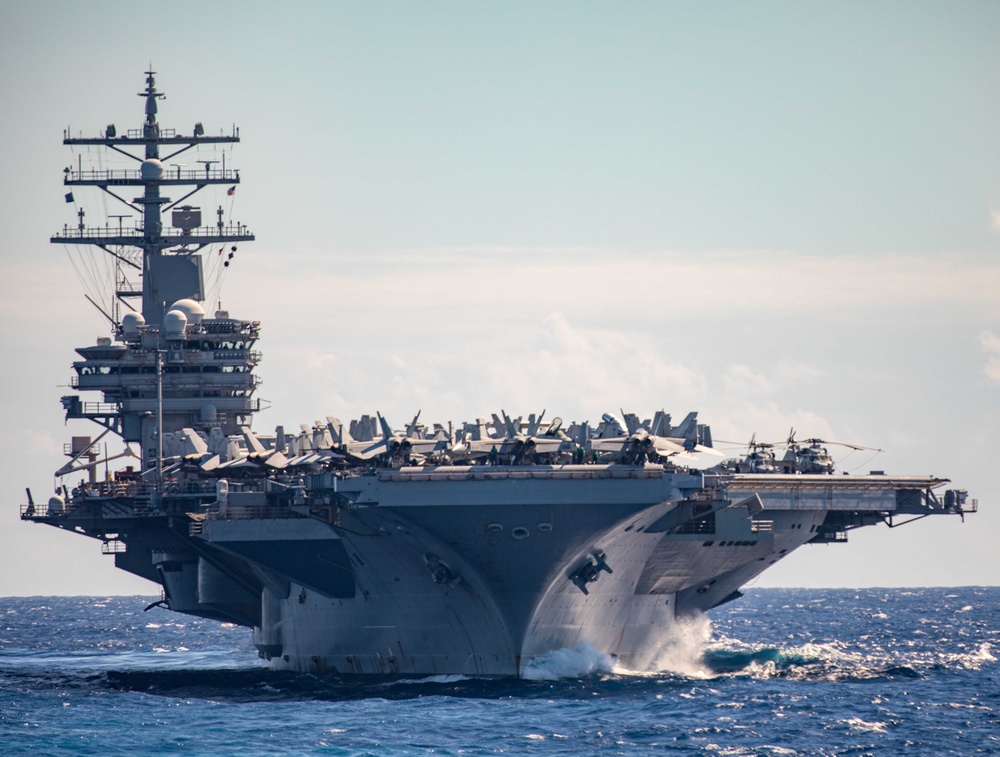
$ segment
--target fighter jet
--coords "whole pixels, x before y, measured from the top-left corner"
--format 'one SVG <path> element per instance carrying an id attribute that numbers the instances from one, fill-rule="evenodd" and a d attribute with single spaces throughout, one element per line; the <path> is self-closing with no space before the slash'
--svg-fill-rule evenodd
<path id="1" fill-rule="evenodd" d="M 349 455 L 363 461 L 382 458 L 404 462 L 410 459 L 411 455 L 425 455 L 445 446 L 445 440 L 436 438 L 432 439 L 417 438 L 395 432 L 383 416 L 377 412 L 377 418 L 382 431 L 382 437 L 370 443 L 347 442 L 346 445 Z M 419 416 L 418 412 L 408 429 L 415 428 Z"/>
<path id="2" fill-rule="evenodd" d="M 483 435 L 481 424 L 479 438 L 465 439 L 451 450 L 453 458 L 480 459 L 486 457 L 493 463 L 519 464 L 540 455 L 552 455 L 558 453 L 569 440 L 558 431 L 562 422 L 550 424 L 548 431 L 539 435 L 545 410 L 538 416 L 531 414 L 524 430 L 521 429 L 522 420 L 520 416 L 514 419 L 501 410 L 502 419 L 495 414 L 492 415 L 494 428 L 498 436 Z"/>
<path id="3" fill-rule="evenodd" d="M 590 449 L 603 454 L 610 454 L 626 464 L 640 464 L 656 458 L 667 458 L 676 456 L 691 457 L 687 452 L 683 438 L 671 438 L 651 433 L 647 425 L 639 423 L 638 418 L 633 414 L 628 414 L 622 413 L 628 430 L 627 434 L 622 433 L 621 423 L 613 415 L 605 413 L 594 437 L 589 440 Z"/>

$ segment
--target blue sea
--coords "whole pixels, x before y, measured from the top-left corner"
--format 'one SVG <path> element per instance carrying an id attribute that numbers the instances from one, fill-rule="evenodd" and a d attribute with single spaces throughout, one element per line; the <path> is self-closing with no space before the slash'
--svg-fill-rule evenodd
<path id="1" fill-rule="evenodd" d="M 759 589 L 666 637 L 659 672 L 622 671 L 601 651 L 585 647 L 557 652 L 531 666 L 532 680 L 491 680 L 461 677 L 369 683 L 269 671 L 258 659 L 246 629 L 144 608 L 154 597 L 37 597 L 0 599 L 0 754 L 85 755 L 209 754 L 434 755 L 955 755 L 1000 754 L 1000 588 L 831 590 Z"/>

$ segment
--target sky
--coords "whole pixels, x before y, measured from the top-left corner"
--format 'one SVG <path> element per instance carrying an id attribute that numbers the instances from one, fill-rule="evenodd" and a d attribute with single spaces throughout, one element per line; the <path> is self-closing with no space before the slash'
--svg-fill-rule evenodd
<path id="1" fill-rule="evenodd" d="M 855 531 L 846 545 L 804 547 L 763 575 L 755 586 L 951 586 L 1000 584 L 998 453 L 1000 430 L 1000 4 L 989 2 L 534 3 L 136 3 L 0 2 L 0 258 L 3 434 L 0 438 L 0 595 L 155 594 L 158 587 L 115 569 L 97 542 L 17 519 L 27 486 L 44 501 L 70 436 L 100 431 L 78 420 L 65 425 L 59 399 L 67 390 L 75 349 L 109 333 L 105 319 L 84 299 L 109 269 L 47 240 L 83 208 L 88 222 L 128 210 L 81 188 L 67 205 L 61 172 L 82 156 L 61 144 L 63 130 L 95 137 L 111 122 L 121 131 L 141 125 L 145 69 L 157 70 L 161 126 L 189 132 L 199 120 L 210 135 L 239 127 L 242 140 L 225 158 L 243 177 L 235 197 L 198 196 L 207 213 L 218 205 L 257 234 L 224 270 L 210 259 L 206 284 L 233 316 L 262 322 L 261 397 L 270 402 L 254 429 L 381 411 L 398 428 L 419 410 L 423 421 L 460 422 L 499 411 L 595 422 L 604 411 L 698 413 L 719 441 L 782 440 L 790 433 L 885 449 L 878 455 L 830 446 L 844 471 L 944 475 L 981 502 L 979 514 Z M 186 161 L 220 157 L 209 150 Z"/>

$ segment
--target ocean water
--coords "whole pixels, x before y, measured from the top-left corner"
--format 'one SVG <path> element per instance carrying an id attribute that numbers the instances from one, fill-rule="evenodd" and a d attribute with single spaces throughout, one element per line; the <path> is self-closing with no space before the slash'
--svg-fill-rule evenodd
<path id="1" fill-rule="evenodd" d="M 458 677 L 367 683 L 269 671 L 257 658 L 247 630 L 144 607 L 152 597 L 41 597 L 0 599 L 0 754 L 89 755 L 209 754 L 436 755 L 618 755 L 659 754 L 724 755 L 1000 755 L 1000 588 L 965 587 L 956 589 L 758 590 L 687 625 L 665 641 L 658 672 L 623 671 L 598 650 L 584 647 L 556 652 L 531 667 L 532 680 L 492 680 Z"/>

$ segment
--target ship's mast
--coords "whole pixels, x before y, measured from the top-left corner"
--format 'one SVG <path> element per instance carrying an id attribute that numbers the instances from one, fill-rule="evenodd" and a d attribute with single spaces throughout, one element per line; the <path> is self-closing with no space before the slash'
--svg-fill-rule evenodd
<path id="1" fill-rule="evenodd" d="M 139 170 L 66 168 L 64 182 L 68 186 L 95 186 L 136 212 L 143 220 L 132 229 L 123 229 L 120 220 L 118 225 L 88 226 L 81 221 L 76 227 L 67 226 L 50 240 L 54 243 L 93 245 L 121 259 L 111 248 L 134 247 L 142 251 L 142 291 L 118 291 L 118 297 L 142 296 L 141 312 L 148 324 L 160 324 L 170 303 L 183 298 L 204 299 L 200 257 L 194 254 L 207 245 L 253 241 L 253 237 L 242 224 L 225 224 L 221 218 L 214 227 L 202 226 L 200 210 L 179 204 L 209 185 L 237 185 L 240 181 L 239 170 L 214 168 L 208 160 L 204 170 L 176 168 L 166 172 L 162 163 L 196 146 L 239 143 L 239 130 L 234 127 L 231 135 L 206 136 L 200 123 L 196 124 L 191 135 L 179 135 L 172 129 L 161 129 L 157 121 L 158 101 L 165 96 L 155 88 L 155 71 L 146 71 L 146 89 L 137 94 L 145 99 L 145 120 L 141 129 L 131 129 L 119 136 L 114 126 L 110 124 L 102 137 L 73 139 L 67 131 L 62 144 L 74 146 L 94 145 L 106 147 L 139 163 Z M 161 187 L 195 187 L 176 200 L 162 195 Z M 117 193 L 119 187 L 143 187 L 143 195 L 129 200 Z M 172 227 L 164 228 L 163 216 L 169 210 L 174 210 Z M 161 159 L 161 147 L 174 150 Z M 142 158 L 130 151 L 142 147 Z"/>
<path id="2" fill-rule="evenodd" d="M 130 209 L 139 220 L 131 228 L 121 220 L 129 215 L 110 215 L 116 223 L 85 224 L 83 211 L 78 211 L 78 223 L 51 237 L 53 243 L 96 246 L 116 259 L 118 266 L 130 266 L 141 278 L 141 288 L 128 285 L 129 277 L 118 277 L 114 294 L 118 300 L 142 299 L 119 319 L 115 308 L 102 312 L 112 321 L 115 340 L 99 337 L 97 346 L 76 348 L 83 360 L 74 362 L 73 388 L 85 392 L 103 392 L 103 402 L 84 401 L 78 394 L 62 397 L 67 419 L 88 419 L 141 446 L 144 468 L 161 478 L 164 435 L 191 427 L 206 435 L 215 430 L 226 436 L 238 433 L 261 407 L 253 395 L 260 381 L 252 373 L 261 356 L 252 348 L 259 335 L 259 323 L 231 318 L 225 310 L 207 318 L 199 302 L 206 300 L 201 251 L 209 245 L 226 245 L 255 239 L 242 224 L 227 223 L 220 205 L 214 225 L 203 225 L 201 208 L 183 203 L 209 185 L 229 185 L 231 195 L 240 181 L 239 170 L 227 169 L 223 160 L 199 160 L 196 169 L 181 163 L 163 165 L 191 148 L 239 143 L 238 128 L 228 135 L 208 136 L 199 122 L 187 136 L 161 127 L 157 121 L 158 101 L 165 96 L 155 88 L 155 71 L 146 71 L 146 88 L 137 94 L 144 99 L 145 117 L 141 127 L 121 134 L 110 124 L 99 138 L 71 137 L 68 129 L 64 134 L 64 145 L 103 147 L 135 162 L 131 168 L 85 168 L 82 162 L 63 171 L 66 187 L 96 187 Z M 177 200 L 163 194 L 168 187 L 178 190 Z"/>

